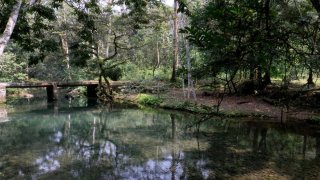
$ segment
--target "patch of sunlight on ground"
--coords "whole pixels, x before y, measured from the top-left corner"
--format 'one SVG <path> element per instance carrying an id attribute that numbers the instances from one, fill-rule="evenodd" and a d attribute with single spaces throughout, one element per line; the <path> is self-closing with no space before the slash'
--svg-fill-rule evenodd
<path id="1" fill-rule="evenodd" d="M 307 78 L 302 78 L 304 79 L 291 80 L 290 83 L 293 84 L 297 85 L 301 85 L 301 86 L 306 84 L 307 82 Z M 273 83 L 278 84 L 282 84 L 283 82 L 281 78 L 273 78 L 272 81 Z M 319 86 L 320 88 L 320 78 L 318 78 L 314 77 L 314 82 L 318 88 Z"/>

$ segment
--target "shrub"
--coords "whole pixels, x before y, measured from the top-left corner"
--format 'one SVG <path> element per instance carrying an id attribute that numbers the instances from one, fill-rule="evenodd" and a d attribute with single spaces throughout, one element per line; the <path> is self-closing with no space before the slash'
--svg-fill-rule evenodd
<path id="1" fill-rule="evenodd" d="M 146 94 L 140 94 L 138 97 L 138 103 L 145 105 L 155 106 L 159 105 L 162 101 L 162 99 L 158 97 L 152 95 Z"/>
<path id="2" fill-rule="evenodd" d="M 16 81 L 18 82 L 23 81 L 27 79 L 27 75 L 25 70 L 26 68 L 26 63 L 22 62 L 19 62 L 14 54 L 10 53 L 4 53 L 0 62 L 0 81 L 3 82 L 9 82 Z"/>
<path id="3" fill-rule="evenodd" d="M 121 68 L 117 67 L 110 69 L 107 70 L 105 75 L 111 79 L 111 80 L 116 81 L 120 80 L 121 76 L 122 78 L 122 73 Z"/>
<path id="4" fill-rule="evenodd" d="M 126 63 L 126 64 L 121 66 L 122 72 L 123 72 L 123 76 L 122 79 L 125 80 L 134 80 L 138 81 L 147 80 L 158 80 L 165 81 L 170 79 L 171 72 L 170 74 L 168 68 L 169 67 L 162 67 L 158 69 L 156 69 L 153 77 L 153 70 L 149 68 L 149 69 L 145 67 L 139 67 L 139 66 L 132 63 Z"/>

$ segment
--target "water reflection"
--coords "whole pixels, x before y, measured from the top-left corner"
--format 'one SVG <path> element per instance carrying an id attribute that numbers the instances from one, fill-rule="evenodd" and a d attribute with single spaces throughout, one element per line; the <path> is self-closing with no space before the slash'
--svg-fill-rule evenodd
<path id="1" fill-rule="evenodd" d="M 63 153 L 63 149 L 61 148 L 56 148 L 49 152 L 42 157 L 40 157 L 35 160 L 35 164 L 38 168 L 40 174 L 42 174 L 54 171 L 60 168 L 60 163 L 57 159 L 57 157 L 61 156 Z"/>
<path id="2" fill-rule="evenodd" d="M 39 179 L 43 178 L 60 179 L 189 179 L 262 178 L 302 178 L 313 179 L 319 177 L 320 163 L 318 163 L 320 156 L 320 139 L 317 133 L 317 128 L 287 123 L 283 125 L 276 123 L 225 119 L 200 121 L 194 116 L 169 112 L 160 112 L 149 110 L 130 109 L 116 106 L 105 108 L 59 109 L 57 114 L 53 111 L 32 111 L 28 113 L 8 114 L 10 121 L 0 124 L 0 179 L 20 178 L 29 179 Z"/>
<path id="3" fill-rule="evenodd" d="M 1 123 L 9 121 L 8 116 L 8 114 L 5 108 L 1 108 L 0 106 L 0 123 Z"/>

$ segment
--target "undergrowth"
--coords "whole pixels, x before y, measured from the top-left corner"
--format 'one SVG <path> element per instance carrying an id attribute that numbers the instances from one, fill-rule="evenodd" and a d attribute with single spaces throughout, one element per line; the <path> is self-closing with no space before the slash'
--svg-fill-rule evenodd
<path id="1" fill-rule="evenodd" d="M 137 100 L 139 104 L 153 106 L 159 106 L 162 101 L 163 101 L 162 98 L 152 95 L 146 94 L 140 94 L 139 96 L 138 94 Z"/>

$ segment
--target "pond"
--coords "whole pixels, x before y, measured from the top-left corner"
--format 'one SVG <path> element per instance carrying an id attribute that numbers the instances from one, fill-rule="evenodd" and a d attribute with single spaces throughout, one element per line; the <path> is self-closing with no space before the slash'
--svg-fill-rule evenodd
<path id="1" fill-rule="evenodd" d="M 320 179 L 320 137 L 318 128 L 301 124 L 293 123 L 282 124 L 258 119 L 246 119 L 212 118 L 202 122 L 200 116 L 169 111 L 150 109 L 142 109 L 120 105 L 98 106 L 79 106 L 72 104 L 62 106 L 56 105 L 34 104 L 32 102 L 25 106 L 19 103 L 9 105 L 2 113 L 7 119 L 0 121 L 0 179 L 306 179 Z M 32 109 L 27 107 L 37 107 Z"/>

